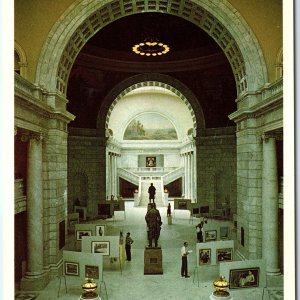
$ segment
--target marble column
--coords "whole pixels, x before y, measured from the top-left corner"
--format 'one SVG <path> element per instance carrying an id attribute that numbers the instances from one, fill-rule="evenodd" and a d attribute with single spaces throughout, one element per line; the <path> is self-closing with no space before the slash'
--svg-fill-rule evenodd
<path id="1" fill-rule="evenodd" d="M 278 183 L 276 149 L 276 141 L 274 137 L 263 136 L 263 150 L 262 193 L 262 210 L 263 216 L 262 225 L 263 229 L 262 236 L 262 245 L 263 257 L 266 263 L 266 272 L 270 275 L 276 275 L 280 274 L 278 265 Z"/>
<path id="2" fill-rule="evenodd" d="M 33 288 L 41 289 L 46 282 L 46 273 L 43 268 L 43 191 L 42 180 L 43 176 L 42 171 L 42 140 L 41 135 L 30 135 L 28 145 L 28 154 L 27 177 L 27 254 L 27 271 L 24 278 L 22 279 L 21 284 L 22 289 L 26 290 L 35 289 Z"/>
<path id="3" fill-rule="evenodd" d="M 188 172 L 187 159 L 187 155 L 185 152 L 184 157 L 185 173 L 185 180 L 184 195 L 186 199 L 188 196 Z"/>
<path id="4" fill-rule="evenodd" d="M 189 151 L 188 156 L 188 198 L 191 199 L 191 154 Z"/>

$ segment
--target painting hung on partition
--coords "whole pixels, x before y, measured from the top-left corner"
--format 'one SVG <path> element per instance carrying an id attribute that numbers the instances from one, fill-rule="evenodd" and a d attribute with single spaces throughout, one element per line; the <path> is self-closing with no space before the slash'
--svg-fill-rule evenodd
<path id="1" fill-rule="evenodd" d="M 65 275 L 75 276 L 79 276 L 79 264 L 77 263 L 70 262 L 66 262 L 64 263 L 65 269 L 64 267 L 65 273 Z"/>
<path id="2" fill-rule="evenodd" d="M 96 232 L 96 236 L 104 236 L 105 234 L 105 225 L 96 225 L 95 232 Z"/>
<path id="3" fill-rule="evenodd" d="M 136 117 L 130 122 L 125 131 L 123 139 L 126 140 L 177 140 L 178 138 L 177 133 L 174 126 L 168 119 L 161 115 L 157 113 L 146 113 Z"/>
<path id="4" fill-rule="evenodd" d="M 199 265 L 206 265 L 210 264 L 211 260 L 211 249 L 199 249 Z"/>
<path id="5" fill-rule="evenodd" d="M 258 267 L 254 268 L 234 269 L 230 270 L 229 279 L 229 288 L 232 289 L 245 288 L 249 288 L 258 287 L 259 285 L 259 273 L 260 269 Z"/>
<path id="6" fill-rule="evenodd" d="M 105 256 L 109 256 L 110 254 L 110 242 L 108 241 L 93 241 L 92 244 L 92 253 L 99 253 L 105 255 Z"/>
<path id="7" fill-rule="evenodd" d="M 233 249 L 231 248 L 226 248 L 222 249 L 217 249 L 216 252 L 217 258 L 217 262 L 219 262 L 232 261 L 233 253 Z"/>
<path id="8" fill-rule="evenodd" d="M 82 240 L 82 237 L 85 236 L 92 236 L 92 231 L 90 230 L 77 230 L 76 233 L 76 240 L 78 241 Z"/>
<path id="9" fill-rule="evenodd" d="M 228 240 L 229 238 L 229 227 L 220 227 L 220 240 Z"/>
<path id="10" fill-rule="evenodd" d="M 206 242 L 211 241 L 215 241 L 217 238 L 217 231 L 215 230 L 207 230 L 209 231 L 205 231 L 205 240 Z"/>
<path id="11" fill-rule="evenodd" d="M 99 279 L 99 268 L 100 267 L 96 266 L 85 265 L 85 277 L 88 278 Z"/>

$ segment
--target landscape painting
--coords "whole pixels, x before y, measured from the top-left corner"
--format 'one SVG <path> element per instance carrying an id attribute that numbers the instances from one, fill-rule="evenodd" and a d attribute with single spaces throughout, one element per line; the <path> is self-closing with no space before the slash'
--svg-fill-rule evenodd
<path id="1" fill-rule="evenodd" d="M 139 116 L 135 118 L 130 122 L 125 131 L 123 139 L 126 140 L 177 140 L 178 138 L 176 131 L 172 123 L 166 118 L 159 114 L 155 113 L 147 113 Z"/>

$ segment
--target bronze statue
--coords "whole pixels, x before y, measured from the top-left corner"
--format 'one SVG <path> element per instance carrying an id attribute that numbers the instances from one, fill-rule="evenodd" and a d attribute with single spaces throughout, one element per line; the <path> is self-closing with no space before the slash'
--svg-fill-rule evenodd
<path id="1" fill-rule="evenodd" d="M 145 217 L 148 229 L 148 233 L 149 247 L 152 247 L 153 240 L 154 238 L 155 246 L 156 248 L 158 245 L 158 240 L 160 235 L 161 225 L 162 225 L 161 218 L 159 211 L 156 209 L 156 205 L 153 203 L 147 213 Z"/>

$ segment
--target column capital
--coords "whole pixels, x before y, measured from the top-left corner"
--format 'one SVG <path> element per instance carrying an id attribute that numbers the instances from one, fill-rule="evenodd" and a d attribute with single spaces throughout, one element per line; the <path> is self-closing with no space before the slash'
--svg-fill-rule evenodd
<path id="1" fill-rule="evenodd" d="M 282 140 L 283 140 L 283 134 L 282 130 L 275 130 L 277 131 L 267 132 L 266 132 L 259 136 L 259 139 L 261 139 L 261 141 L 266 141 L 266 143 L 269 139 Z"/>

